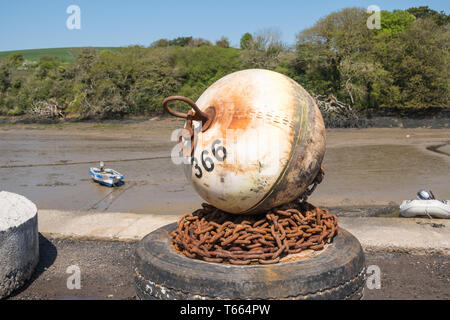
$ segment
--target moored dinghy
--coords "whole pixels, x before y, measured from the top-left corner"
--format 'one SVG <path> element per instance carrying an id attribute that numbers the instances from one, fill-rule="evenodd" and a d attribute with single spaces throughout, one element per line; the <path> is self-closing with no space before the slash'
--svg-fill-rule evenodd
<path id="1" fill-rule="evenodd" d="M 418 193 L 417 198 L 413 200 L 404 200 L 400 206 L 400 215 L 404 217 L 409 217 L 426 216 L 440 218 L 450 218 L 450 200 L 436 200 L 432 192 L 428 192 L 425 190 L 420 190 Z"/>
<path id="2" fill-rule="evenodd" d="M 124 176 L 122 174 L 115 170 L 107 168 L 106 170 L 104 167 L 104 163 L 100 161 L 100 168 L 92 167 L 89 170 L 91 176 L 94 181 L 101 184 L 111 187 L 123 184 L 123 180 Z"/>

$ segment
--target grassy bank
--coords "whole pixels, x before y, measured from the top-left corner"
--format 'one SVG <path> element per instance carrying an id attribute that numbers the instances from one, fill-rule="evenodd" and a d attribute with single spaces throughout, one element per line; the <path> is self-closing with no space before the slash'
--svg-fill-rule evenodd
<path id="1" fill-rule="evenodd" d="M 19 54 L 23 56 L 24 60 L 33 61 L 39 61 L 39 59 L 45 56 L 53 56 L 57 57 L 60 61 L 65 62 L 70 62 L 74 61 L 79 52 L 84 48 L 81 47 L 69 47 L 65 48 L 55 48 L 33 49 L 18 50 L 8 51 L 0 51 L 0 59 L 4 59 L 11 55 Z M 114 50 L 114 47 L 94 47 L 94 49 L 103 50 Z"/>

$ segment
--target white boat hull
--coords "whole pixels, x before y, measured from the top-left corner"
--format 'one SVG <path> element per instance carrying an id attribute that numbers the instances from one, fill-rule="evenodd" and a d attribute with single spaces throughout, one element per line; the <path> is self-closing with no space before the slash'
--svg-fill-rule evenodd
<path id="1" fill-rule="evenodd" d="M 93 177 L 93 180 L 96 182 L 110 186 L 112 186 L 117 184 L 122 180 L 120 179 L 104 178 L 104 179 Z"/>
<path id="2" fill-rule="evenodd" d="M 98 183 L 111 187 L 118 185 L 123 183 L 123 175 L 116 171 L 111 169 L 106 169 L 103 171 L 97 168 L 90 168 L 89 172 L 93 180 Z"/>
<path id="3" fill-rule="evenodd" d="M 429 216 L 440 218 L 450 218 L 450 200 L 404 200 L 400 206 L 400 215 L 404 217 Z"/>

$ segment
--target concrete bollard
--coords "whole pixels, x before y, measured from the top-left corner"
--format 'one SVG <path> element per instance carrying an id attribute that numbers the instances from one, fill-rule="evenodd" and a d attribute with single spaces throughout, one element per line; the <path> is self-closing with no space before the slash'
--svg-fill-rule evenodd
<path id="1" fill-rule="evenodd" d="M 37 208 L 33 203 L 23 196 L 8 192 L 0 191 L 0 299 L 8 296 L 15 290 L 23 286 L 26 281 L 31 277 L 39 260 L 39 244 L 38 233 Z"/>

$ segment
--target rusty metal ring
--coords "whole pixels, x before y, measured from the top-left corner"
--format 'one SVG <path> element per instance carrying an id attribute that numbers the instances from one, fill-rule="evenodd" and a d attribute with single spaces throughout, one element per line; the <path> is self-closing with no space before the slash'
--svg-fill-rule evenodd
<path id="1" fill-rule="evenodd" d="M 201 111 L 194 101 L 186 97 L 180 96 L 171 96 L 164 99 L 163 103 L 163 107 L 165 111 L 174 116 L 177 117 L 189 120 L 202 121 L 202 132 L 206 131 L 211 125 L 215 117 L 216 113 L 215 108 L 212 106 L 208 107 L 205 112 Z M 172 101 L 176 101 L 176 100 L 185 102 L 191 106 L 194 111 L 192 114 L 192 112 L 184 113 L 172 110 L 167 104 Z"/>
<path id="2" fill-rule="evenodd" d="M 190 105 L 195 112 L 192 116 L 192 120 L 199 120 L 203 122 L 206 122 L 210 117 L 208 114 L 200 110 L 200 109 L 196 104 L 195 102 L 188 98 L 183 96 L 171 96 L 163 100 L 163 108 L 170 114 L 176 117 L 187 119 L 191 118 L 189 113 L 184 113 L 172 110 L 173 109 L 169 108 L 168 103 L 172 101 L 182 101 Z"/>
<path id="3" fill-rule="evenodd" d="M 191 156 L 193 152 L 196 141 L 196 135 L 194 134 L 193 121 L 202 121 L 202 127 L 201 129 L 203 133 L 210 127 L 214 120 L 216 113 L 215 108 L 212 106 L 208 107 L 205 112 L 201 111 L 194 101 L 188 98 L 181 96 L 172 96 L 167 98 L 163 102 L 163 107 L 165 111 L 174 116 L 181 118 L 186 119 L 185 129 L 187 130 L 190 136 L 191 143 L 189 149 L 186 149 L 183 144 L 183 136 L 181 134 L 178 142 L 184 156 Z M 168 106 L 169 102 L 177 100 L 182 101 L 190 105 L 193 110 L 190 110 L 186 113 L 178 112 L 173 110 Z M 190 138 L 184 137 L 187 141 Z"/>
<path id="4" fill-rule="evenodd" d="M 195 103 L 191 99 L 181 96 L 171 96 L 164 99 L 163 104 L 163 108 L 170 114 L 176 117 L 187 119 L 189 114 L 176 111 L 174 111 L 168 107 L 168 102 L 179 100 L 177 101 L 182 101 L 189 104 L 195 111 L 201 114 L 202 113 L 201 111 Z"/>

